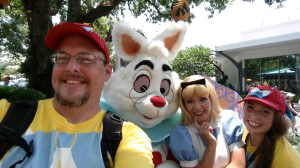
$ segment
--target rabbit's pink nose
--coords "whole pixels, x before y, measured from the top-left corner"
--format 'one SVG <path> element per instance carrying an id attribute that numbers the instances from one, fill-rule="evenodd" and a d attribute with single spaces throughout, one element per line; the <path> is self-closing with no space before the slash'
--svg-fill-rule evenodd
<path id="1" fill-rule="evenodd" d="M 154 96 L 150 98 L 151 103 L 156 107 L 162 108 L 161 107 L 165 106 L 166 102 L 165 101 L 162 97 L 156 96 Z"/>

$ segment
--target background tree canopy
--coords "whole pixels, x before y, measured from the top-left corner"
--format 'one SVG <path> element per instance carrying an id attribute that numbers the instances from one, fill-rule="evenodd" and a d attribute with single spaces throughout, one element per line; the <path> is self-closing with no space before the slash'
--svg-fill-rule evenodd
<path id="1" fill-rule="evenodd" d="M 209 76 L 213 76 L 215 75 L 215 71 L 213 63 L 214 63 L 214 59 L 210 57 L 211 55 L 211 50 L 202 46 L 197 46 L 196 44 L 196 46 L 188 48 L 179 51 L 177 57 L 173 60 L 170 63 L 174 71 L 178 73 L 181 79 L 183 79 L 191 75 L 198 75 L 202 72 L 206 73 Z"/>
<path id="2" fill-rule="evenodd" d="M 25 74 L 25 76 L 29 81 L 28 87 L 41 91 L 47 95 L 47 97 L 52 97 L 54 93 L 51 83 L 51 75 L 53 63 L 50 60 L 50 56 L 54 51 L 45 46 L 44 41 L 47 33 L 53 25 L 52 17 L 60 13 L 60 21 L 76 22 L 81 23 L 89 23 L 98 28 L 97 31 L 105 39 L 112 20 L 119 20 L 119 16 L 128 8 L 134 16 L 146 15 L 149 22 L 163 22 L 168 20 L 172 20 L 170 13 L 172 2 L 171 0 L 147 0 L 143 1 L 137 0 L 12 0 L 10 6 L 5 8 L 5 12 L 0 12 L 0 35 L 1 51 L 6 50 L 13 56 L 17 58 L 21 56 L 26 57 L 26 61 L 21 64 L 20 72 Z M 224 10 L 227 5 L 231 4 L 234 0 L 188 0 L 191 8 L 199 5 L 204 2 L 207 2 L 211 5 L 205 9 L 211 13 L 208 17 L 212 17 L 215 11 L 220 12 Z M 266 3 L 270 5 L 276 2 L 281 2 L 285 0 L 265 0 Z M 194 15 L 191 12 L 189 23 L 194 19 Z M 244 0 L 243 1 L 251 2 L 254 0 Z"/>

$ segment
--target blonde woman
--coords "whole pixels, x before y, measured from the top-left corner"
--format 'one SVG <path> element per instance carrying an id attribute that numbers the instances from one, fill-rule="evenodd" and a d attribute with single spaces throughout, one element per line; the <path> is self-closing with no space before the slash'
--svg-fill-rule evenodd
<path id="1" fill-rule="evenodd" d="M 184 168 L 197 167 L 202 167 L 209 168 L 213 167 L 217 168 L 224 167 L 245 167 L 245 157 L 244 142 L 242 141 L 243 129 L 242 123 L 233 111 L 229 110 L 222 110 L 218 102 L 218 98 L 213 86 L 203 77 L 198 75 L 194 75 L 184 79 L 178 91 L 178 103 L 181 109 L 181 124 L 174 127 L 171 132 L 170 139 L 170 149 L 176 159 L 180 161 L 180 165 Z"/>

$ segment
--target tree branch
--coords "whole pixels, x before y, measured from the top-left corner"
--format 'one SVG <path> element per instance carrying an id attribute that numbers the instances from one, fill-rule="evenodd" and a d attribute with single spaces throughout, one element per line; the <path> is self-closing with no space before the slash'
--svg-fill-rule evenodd
<path id="1" fill-rule="evenodd" d="M 55 6 L 53 10 L 50 11 L 50 15 L 52 16 L 56 15 L 61 8 L 62 6 L 63 0 L 56 0 Z"/>
<path id="2" fill-rule="evenodd" d="M 68 0 L 68 4 L 67 17 L 67 21 L 69 22 L 73 22 L 84 23 L 84 20 L 82 20 L 83 17 L 81 5 L 81 0 Z"/>
<path id="3" fill-rule="evenodd" d="M 162 14 L 158 8 L 155 4 L 150 2 L 150 0 L 144 0 L 154 7 L 159 14 L 159 15 L 163 15 Z"/>
<path id="4" fill-rule="evenodd" d="M 32 7 L 35 2 L 35 0 L 22 0 L 22 2 L 24 6 L 25 11 L 29 11 L 30 10 L 31 12 L 32 8 Z"/>
<path id="5" fill-rule="evenodd" d="M 115 9 L 115 7 L 119 5 L 122 2 L 127 2 L 123 0 L 107 0 L 102 2 L 101 2 L 97 7 L 93 9 L 83 16 L 83 21 L 89 23 L 90 23 L 103 16 L 104 16 L 108 15 L 111 11 Z"/>

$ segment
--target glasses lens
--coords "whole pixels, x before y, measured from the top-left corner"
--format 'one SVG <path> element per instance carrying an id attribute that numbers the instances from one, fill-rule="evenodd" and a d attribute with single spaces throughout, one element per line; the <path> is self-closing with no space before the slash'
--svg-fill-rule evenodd
<path id="1" fill-rule="evenodd" d="M 54 54 L 51 56 L 51 60 L 55 63 L 56 63 L 56 54 Z"/>
<path id="2" fill-rule="evenodd" d="M 94 62 L 95 58 L 96 57 L 90 54 L 80 54 L 76 56 L 76 59 L 78 63 L 87 64 L 95 63 Z"/>
<path id="3" fill-rule="evenodd" d="M 68 63 L 70 59 L 70 55 L 65 54 L 61 53 L 56 54 L 54 55 L 54 59 L 55 63 L 61 64 Z"/>

